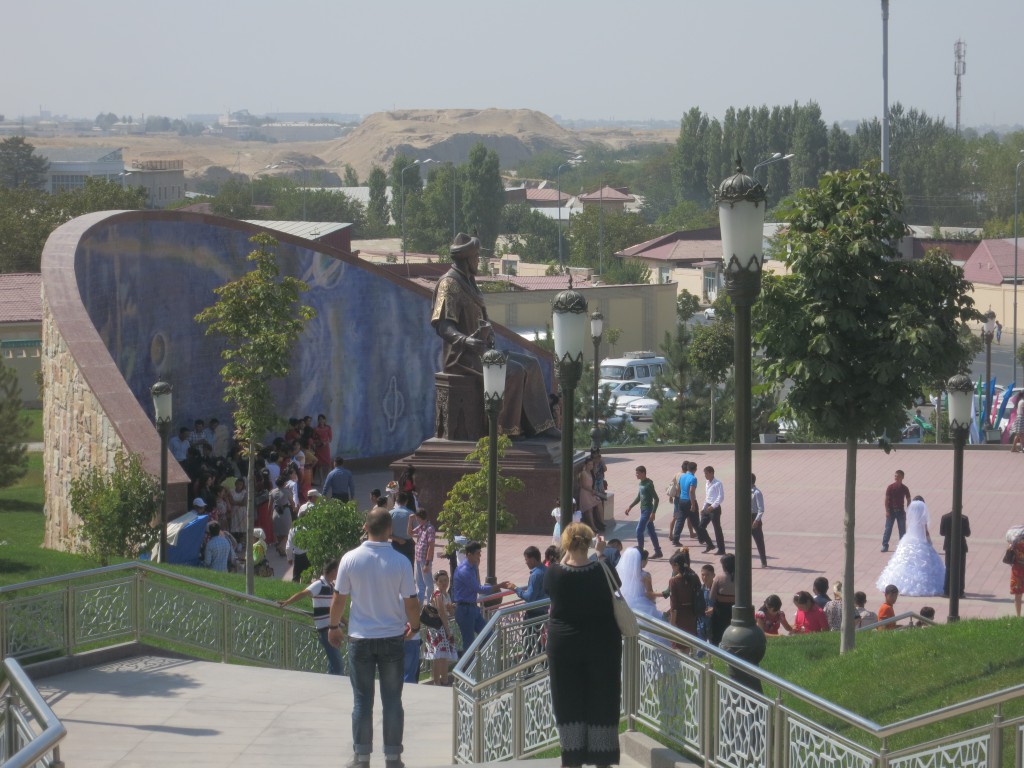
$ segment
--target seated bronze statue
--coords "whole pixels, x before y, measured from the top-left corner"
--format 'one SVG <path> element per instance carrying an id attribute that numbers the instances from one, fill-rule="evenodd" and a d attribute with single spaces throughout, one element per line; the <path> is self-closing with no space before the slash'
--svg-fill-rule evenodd
<path id="1" fill-rule="evenodd" d="M 483 385 L 481 356 L 493 343 L 493 329 L 488 318 L 483 296 L 475 280 L 479 267 L 480 243 L 478 238 L 459 233 L 450 249 L 453 266 L 438 282 L 434 291 L 431 324 L 444 343 L 443 373 L 469 375 L 479 379 L 481 390 Z M 535 437 L 559 439 L 561 433 L 555 426 L 542 373 L 537 359 L 527 354 L 509 352 L 506 370 L 506 383 L 501 411 L 498 422 L 500 433 L 514 438 Z"/>

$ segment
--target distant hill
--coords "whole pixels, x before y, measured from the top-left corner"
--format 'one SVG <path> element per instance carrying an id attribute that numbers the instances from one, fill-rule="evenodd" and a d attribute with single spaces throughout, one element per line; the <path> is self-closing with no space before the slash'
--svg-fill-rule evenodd
<path id="1" fill-rule="evenodd" d="M 370 115 L 354 130 L 344 137 L 330 142 L 318 153 L 329 166 L 342 166 L 349 162 L 363 178 L 369 173 L 374 163 L 387 168 L 396 154 L 403 153 L 415 159 L 430 158 L 439 162 L 465 162 L 471 147 L 478 142 L 498 152 L 503 167 L 513 166 L 538 151 L 547 150 L 557 151 L 579 149 L 582 142 L 576 133 L 559 125 L 545 114 L 532 110 L 485 109 L 481 110 L 462 109 L 424 110 L 382 112 Z"/>

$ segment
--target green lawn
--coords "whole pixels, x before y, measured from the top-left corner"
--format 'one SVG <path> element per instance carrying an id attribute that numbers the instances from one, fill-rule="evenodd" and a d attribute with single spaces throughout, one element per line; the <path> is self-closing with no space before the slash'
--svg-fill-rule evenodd
<path id="1" fill-rule="evenodd" d="M 41 409 L 21 409 L 21 415 L 29 418 L 29 427 L 26 442 L 42 442 L 43 438 L 42 417 L 43 413 Z"/>

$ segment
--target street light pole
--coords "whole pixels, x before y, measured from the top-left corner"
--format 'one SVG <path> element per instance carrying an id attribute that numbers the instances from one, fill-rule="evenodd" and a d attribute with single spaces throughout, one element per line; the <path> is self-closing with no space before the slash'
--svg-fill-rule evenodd
<path id="1" fill-rule="evenodd" d="M 558 246 L 559 268 L 563 273 L 565 268 L 563 256 L 562 235 L 562 229 L 561 225 L 562 219 L 562 204 L 560 188 L 560 173 L 563 167 L 573 167 L 582 160 L 582 156 L 576 155 L 558 166 L 556 170 L 556 179 L 558 215 Z"/>
<path id="2" fill-rule="evenodd" d="M 1018 365 L 1017 356 L 1017 319 L 1018 269 L 1018 226 L 1019 208 L 1018 204 L 1020 181 L 1020 171 L 1024 163 L 1024 159 L 1016 164 L 1015 173 L 1014 212 L 1014 278 L 1013 301 L 1013 368 L 1014 372 L 1013 381 L 1022 381 L 1017 376 Z M 1024 153 L 1024 149 L 1019 152 Z"/>
<path id="3" fill-rule="evenodd" d="M 751 404 L 752 384 L 751 308 L 760 293 L 763 250 L 763 226 L 766 203 L 764 187 L 743 172 L 740 158 L 737 153 L 735 174 L 722 182 L 717 192 L 727 292 L 735 308 L 734 360 L 735 382 L 735 598 L 730 625 L 722 636 L 721 647 L 752 664 L 758 664 L 766 651 L 766 635 L 755 625 L 752 595 L 751 528 L 751 493 L 748 485 L 752 472 L 751 442 L 752 422 Z M 733 669 L 733 677 L 753 689 L 760 690 L 760 681 Z"/>
<path id="4" fill-rule="evenodd" d="M 949 597 L 948 622 L 953 623 L 959 620 L 959 602 L 963 563 L 962 513 L 964 447 L 971 424 L 971 403 L 974 387 L 969 377 L 963 374 L 958 374 L 947 381 L 947 390 L 949 394 L 949 419 L 951 435 L 954 445 L 953 492 L 951 522 L 951 544 L 948 579 Z"/>
<path id="5" fill-rule="evenodd" d="M 172 387 L 168 382 L 158 381 L 151 388 L 151 395 L 154 403 L 155 423 L 161 439 L 161 513 L 159 543 L 159 563 L 167 563 L 167 526 L 168 522 L 167 511 L 168 459 L 168 445 L 172 416 Z"/>
<path id="6" fill-rule="evenodd" d="M 593 374 L 594 385 L 593 390 L 593 415 L 592 450 L 600 450 L 600 432 L 598 423 L 599 411 L 599 349 L 603 334 L 603 315 L 599 310 L 592 313 L 590 322 L 591 328 L 591 335 L 594 347 Z"/>
<path id="7" fill-rule="evenodd" d="M 484 405 L 489 424 L 488 457 L 488 517 L 487 540 L 487 565 L 486 584 L 497 584 L 496 573 L 497 487 L 498 427 L 498 417 L 502 407 L 507 359 L 507 355 L 492 348 L 487 350 L 481 358 L 484 382 Z"/>
<path id="8" fill-rule="evenodd" d="M 995 332 L 996 314 L 990 309 L 986 316 L 982 331 L 982 337 L 986 347 L 986 369 L 984 391 L 984 395 L 982 403 L 985 408 L 985 415 L 984 424 L 986 428 L 992 427 L 990 398 L 991 384 L 991 347 Z M 987 442 L 987 436 L 985 442 Z"/>
<path id="9" fill-rule="evenodd" d="M 756 164 L 753 169 L 750 175 L 756 180 L 756 175 L 758 170 L 763 167 L 779 162 L 787 161 L 795 157 L 795 154 L 789 153 L 784 155 L 780 152 L 775 152 L 771 157 Z"/>
<path id="10" fill-rule="evenodd" d="M 574 456 L 573 441 L 575 420 L 574 398 L 575 388 L 581 378 L 583 365 L 583 351 L 587 329 L 587 301 L 581 293 L 573 289 L 570 276 L 568 289 L 557 294 L 553 303 L 553 332 L 555 344 L 555 362 L 561 393 L 562 410 L 561 433 L 560 518 L 561 530 L 565 530 L 572 521 L 573 513 L 572 493 Z"/>
<path id="11" fill-rule="evenodd" d="M 881 0 L 882 22 L 882 41 L 883 45 L 882 66 L 883 92 L 883 109 L 881 123 L 881 169 L 883 173 L 889 174 L 890 167 L 889 162 L 889 118 L 888 95 L 888 36 L 889 0 Z"/>
<path id="12" fill-rule="evenodd" d="M 434 161 L 431 159 L 422 160 L 417 159 L 407 166 L 402 169 L 400 173 L 401 201 L 401 224 L 402 236 L 403 264 L 405 264 L 408 277 L 409 271 L 407 257 L 407 253 L 405 223 L 405 201 L 406 197 L 404 181 L 404 175 L 406 171 L 416 166 L 429 164 Z"/>

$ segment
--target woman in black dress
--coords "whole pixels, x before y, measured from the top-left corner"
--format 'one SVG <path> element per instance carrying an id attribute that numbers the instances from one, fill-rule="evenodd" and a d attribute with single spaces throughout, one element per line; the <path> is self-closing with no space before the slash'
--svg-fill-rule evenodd
<path id="1" fill-rule="evenodd" d="M 551 600 L 547 650 L 553 708 L 561 747 L 561 765 L 566 768 L 576 768 L 585 764 L 607 766 L 619 763 L 618 725 L 621 695 L 621 635 L 615 620 L 605 567 L 601 561 L 587 559 L 594 533 L 589 527 L 581 523 L 573 523 L 566 527 L 561 539 L 564 556 L 561 563 L 550 566 L 545 577 L 545 589 Z M 618 585 L 618 577 L 611 568 L 612 580 Z"/>
<path id="2" fill-rule="evenodd" d="M 735 557 L 732 553 L 722 557 L 720 561 L 723 571 L 714 578 L 710 592 L 711 606 L 706 610 L 711 618 L 711 626 L 712 630 L 711 641 L 717 647 L 720 643 L 725 631 L 731 623 L 732 608 L 735 601 L 735 587 L 734 583 L 735 565 Z"/>

